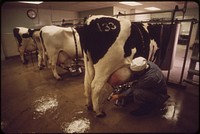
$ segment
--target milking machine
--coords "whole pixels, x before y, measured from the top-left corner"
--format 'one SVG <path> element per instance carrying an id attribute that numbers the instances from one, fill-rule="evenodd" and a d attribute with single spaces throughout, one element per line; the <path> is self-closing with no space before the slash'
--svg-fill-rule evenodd
<path id="1" fill-rule="evenodd" d="M 73 76 L 79 75 L 83 73 L 84 72 L 84 68 L 83 65 L 77 64 L 72 64 L 68 69 L 68 70 L 71 74 Z"/>
<path id="2" fill-rule="evenodd" d="M 109 102 L 111 100 L 113 95 L 116 94 L 120 94 L 125 91 L 132 87 L 132 82 L 128 82 L 128 83 L 118 85 L 113 87 L 113 91 L 109 96 L 107 99 Z M 124 98 L 117 99 L 114 104 L 117 106 L 126 106 L 124 105 L 128 104 L 133 101 L 133 94 L 130 94 L 130 95 Z"/>
<path id="3" fill-rule="evenodd" d="M 81 65 L 72 65 L 72 66 L 68 68 L 68 69 L 72 76 L 73 75 L 74 77 L 74 75 L 78 75 L 82 73 L 83 71 L 83 69 Z"/>
<path id="4" fill-rule="evenodd" d="M 71 65 L 63 65 L 61 66 L 60 64 L 60 67 L 70 72 L 72 76 L 76 76 L 82 74 L 84 71 L 84 66 L 81 62 L 81 64 L 77 64 L 81 61 L 77 62 L 79 61 L 76 62 L 75 60 L 77 59 L 73 59 L 71 63 L 69 64 Z"/>

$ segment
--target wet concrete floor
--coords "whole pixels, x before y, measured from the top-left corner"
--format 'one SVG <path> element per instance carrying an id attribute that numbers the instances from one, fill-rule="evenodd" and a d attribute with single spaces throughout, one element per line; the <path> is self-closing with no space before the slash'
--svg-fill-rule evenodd
<path id="1" fill-rule="evenodd" d="M 171 97 L 167 102 L 166 110 L 162 113 L 158 112 L 153 112 L 147 115 L 141 116 L 130 116 L 131 106 L 122 107 L 118 107 L 113 104 L 114 103 L 105 101 L 104 106 L 104 110 L 107 115 L 105 118 L 97 118 L 93 112 L 86 111 L 85 103 L 85 99 L 83 86 L 84 76 L 83 74 L 78 76 L 72 76 L 59 68 L 58 72 L 63 75 L 63 80 L 59 81 L 55 80 L 50 69 L 38 70 L 36 61 L 33 66 L 31 62 L 27 65 L 22 65 L 18 56 L 1 62 L 1 131 L 8 133 L 115 133 L 119 132 L 124 133 L 129 132 L 134 133 L 143 132 L 176 133 L 193 133 L 199 131 L 199 87 L 195 86 L 187 85 L 186 89 L 177 89 L 170 86 L 168 92 Z"/>

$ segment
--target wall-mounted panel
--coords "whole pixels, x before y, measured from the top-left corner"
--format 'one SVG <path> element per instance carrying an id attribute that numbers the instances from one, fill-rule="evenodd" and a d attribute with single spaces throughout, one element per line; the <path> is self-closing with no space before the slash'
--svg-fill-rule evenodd
<path id="1" fill-rule="evenodd" d="M 113 14 L 113 7 L 106 7 L 108 8 L 103 8 L 92 10 L 90 10 L 79 12 L 79 17 L 81 18 L 88 17 L 90 15 L 105 15 L 112 16 Z"/>

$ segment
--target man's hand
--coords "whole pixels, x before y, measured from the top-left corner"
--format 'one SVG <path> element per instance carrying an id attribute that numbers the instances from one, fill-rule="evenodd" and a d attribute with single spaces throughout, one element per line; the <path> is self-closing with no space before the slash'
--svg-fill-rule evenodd
<path id="1" fill-rule="evenodd" d="M 115 95 L 112 95 L 111 101 L 115 101 L 115 100 L 119 99 L 119 95 L 117 94 L 113 94 Z"/>

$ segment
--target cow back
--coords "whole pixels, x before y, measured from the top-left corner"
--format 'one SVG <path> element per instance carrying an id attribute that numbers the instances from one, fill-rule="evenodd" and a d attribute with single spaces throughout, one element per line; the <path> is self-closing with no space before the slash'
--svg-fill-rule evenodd
<path id="1" fill-rule="evenodd" d="M 29 29 L 28 28 L 20 27 L 16 27 L 13 29 L 13 33 L 18 45 L 18 47 L 19 47 L 23 46 L 26 52 L 27 51 L 32 51 L 36 50 L 36 46 L 29 32 Z"/>
<path id="2" fill-rule="evenodd" d="M 135 57 L 142 56 L 146 58 L 148 58 L 149 54 L 149 50 L 150 46 L 149 47 L 150 42 L 150 38 L 148 33 L 143 24 L 141 23 L 135 22 L 131 24 L 131 33 L 124 46 L 124 49 L 125 53 L 124 57 L 127 57 L 131 55 L 131 50 L 134 48 L 136 48 L 136 53 L 133 58 Z"/>
<path id="3" fill-rule="evenodd" d="M 106 53 L 111 46 L 115 41 L 120 31 L 120 25 L 119 21 L 113 18 L 109 17 L 100 17 L 102 18 L 97 18 L 92 20 L 85 25 L 84 26 L 84 30 L 81 36 L 79 36 L 83 39 L 81 39 L 81 43 L 83 43 L 83 48 L 85 52 L 89 52 L 91 56 L 93 63 L 96 64 Z"/>

